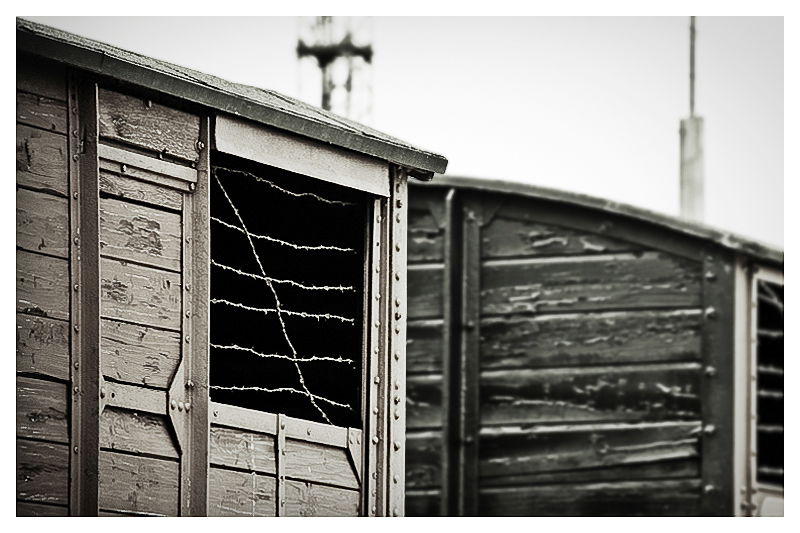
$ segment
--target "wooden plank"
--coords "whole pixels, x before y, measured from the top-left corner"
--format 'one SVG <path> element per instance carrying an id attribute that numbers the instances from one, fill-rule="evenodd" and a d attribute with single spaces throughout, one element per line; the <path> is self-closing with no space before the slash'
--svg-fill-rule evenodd
<path id="1" fill-rule="evenodd" d="M 443 269 L 441 265 L 410 265 L 408 269 L 408 309 L 409 319 L 442 317 L 443 312 Z"/>
<path id="2" fill-rule="evenodd" d="M 18 376 L 16 380 L 16 420 L 17 436 L 65 443 L 69 442 L 67 425 L 68 399 L 68 389 L 66 384 L 26 377 Z"/>
<path id="3" fill-rule="evenodd" d="M 290 478 L 313 482 L 324 483 L 347 488 L 358 489 L 360 485 L 349 459 L 347 450 L 343 448 L 338 448 L 299 441 L 292 439 L 286 439 L 286 456 L 285 475 Z"/>
<path id="4" fill-rule="evenodd" d="M 178 463 L 173 461 L 142 457 L 108 451 L 100 451 L 99 458 L 100 467 L 99 482 L 99 505 L 103 510 L 141 512 L 170 516 L 175 516 L 178 512 L 178 486 L 179 470 Z"/>
<path id="5" fill-rule="evenodd" d="M 69 472 L 69 451 L 67 445 L 17 439 L 16 446 L 16 496 L 18 500 L 23 500 L 66 505 L 68 488 Z"/>
<path id="6" fill-rule="evenodd" d="M 140 384 L 163 389 L 167 388 L 180 360 L 180 337 L 178 333 L 145 326 L 116 321 L 108 319 L 101 319 L 101 362 L 103 375 L 127 383 Z"/>
<path id="7" fill-rule="evenodd" d="M 60 516 L 68 516 L 68 508 L 64 505 L 50 505 L 28 502 L 17 502 L 16 507 L 16 516 L 19 517 Z"/>
<path id="8" fill-rule="evenodd" d="M 408 264 L 425 263 L 442 263 L 444 252 L 444 236 L 445 230 L 438 225 L 426 202 L 420 200 L 421 205 L 415 201 L 415 195 L 416 189 L 412 188 L 409 199 L 411 203 L 409 210 L 408 233 Z"/>
<path id="9" fill-rule="evenodd" d="M 421 376 L 409 376 L 407 380 L 407 388 L 408 392 L 406 408 L 407 412 L 408 427 L 417 429 L 426 428 L 438 428 L 442 426 L 442 379 L 440 375 L 425 375 Z"/>
<path id="10" fill-rule="evenodd" d="M 17 262 L 17 276 L 16 293 L 17 301 L 16 310 L 21 313 L 64 320 L 69 320 L 69 283 L 68 262 L 62 259 L 40 255 L 18 250 L 16 254 Z"/>
<path id="11" fill-rule="evenodd" d="M 101 88 L 98 92 L 99 100 L 99 132 L 101 137 L 129 144 L 155 152 L 177 157 L 190 161 L 198 161 L 197 143 L 199 139 L 200 117 L 145 100 Z"/>
<path id="12" fill-rule="evenodd" d="M 483 516 L 696 516 L 699 512 L 700 480 L 685 480 L 642 481 L 584 484 L 564 484 L 522 487 L 488 488 L 481 491 L 479 514 Z"/>
<path id="13" fill-rule="evenodd" d="M 198 180 L 198 170 L 164 160 L 160 157 L 156 157 L 145 155 L 125 149 L 101 143 L 98 147 L 98 154 L 100 158 L 100 170 L 132 178 L 171 188 L 176 188 L 187 192 L 191 190 L 190 184 L 195 184 Z"/>
<path id="14" fill-rule="evenodd" d="M 274 437 L 264 434 L 251 432 L 233 428 L 229 428 L 212 425 L 210 430 L 209 451 L 211 464 L 269 474 L 275 474 L 276 470 L 275 441 Z"/>
<path id="15" fill-rule="evenodd" d="M 481 373 L 481 423 L 487 425 L 523 423 L 565 422 L 612 420 L 619 421 L 696 419 L 701 409 L 699 393 L 702 382 L 702 367 L 696 363 L 644 365 L 531 370 L 527 369 L 489 371 Z"/>
<path id="16" fill-rule="evenodd" d="M 405 511 L 405 516 L 412 517 L 420 517 L 441 516 L 442 495 L 440 490 L 410 490 L 406 492 Z"/>
<path id="17" fill-rule="evenodd" d="M 38 129 L 23 125 L 16 125 L 16 174 L 17 184 L 35 189 L 49 192 L 63 196 L 67 196 L 67 138 L 63 135 Z"/>
<path id="18" fill-rule="evenodd" d="M 527 368 L 644 362 L 699 361 L 701 356 L 702 313 L 700 309 L 672 311 L 647 311 L 557 315 L 544 315 L 536 317 L 498 317 L 484 318 L 480 323 L 481 369 Z"/>
<path id="19" fill-rule="evenodd" d="M 65 102 L 67 98 L 67 84 L 66 67 L 62 64 L 23 54 L 18 54 L 16 64 L 16 89 L 26 92 Z"/>
<path id="20" fill-rule="evenodd" d="M 174 271 L 181 271 L 182 235 L 181 215 L 114 199 L 101 198 L 99 203 L 100 207 L 99 219 L 100 229 L 100 251 L 103 256 L 133 261 Z"/>
<path id="21" fill-rule="evenodd" d="M 107 381 L 104 386 L 106 402 L 108 407 L 116 407 L 159 415 L 167 415 L 167 395 L 165 391 L 157 390 L 131 385 Z"/>
<path id="22" fill-rule="evenodd" d="M 545 224 L 532 220 L 525 220 L 510 218 L 501 214 L 485 227 L 482 236 L 482 258 L 525 257 L 576 255 L 635 251 L 641 247 L 621 240 L 612 239 L 606 236 L 572 229 L 567 227 Z"/>
<path id="23" fill-rule="evenodd" d="M 16 213 L 17 247 L 27 250 L 64 258 L 68 257 L 69 224 L 68 217 L 69 209 L 67 199 L 39 192 L 18 188 L 16 192 Z"/>
<path id="24" fill-rule="evenodd" d="M 685 423 L 625 424 L 605 424 L 541 426 L 520 426 L 484 428 L 480 435 L 480 468 L 481 484 L 511 484 L 523 477 L 552 473 L 568 473 L 585 472 L 585 481 L 608 480 L 605 471 L 616 468 L 617 480 L 636 479 L 641 468 L 664 465 L 663 473 L 649 471 L 649 475 L 659 478 L 668 476 L 674 468 L 673 461 L 684 461 L 693 466 L 688 477 L 698 477 L 701 425 L 698 421 Z"/>
<path id="25" fill-rule="evenodd" d="M 424 374 L 441 373 L 443 366 L 443 351 L 444 347 L 443 330 L 443 321 L 439 319 L 432 320 L 420 320 L 410 321 L 407 326 L 406 354 L 407 358 L 407 370 L 409 374 Z"/>
<path id="26" fill-rule="evenodd" d="M 19 91 L 16 92 L 16 116 L 17 122 L 23 124 L 63 134 L 67 134 L 67 110 L 64 102 L 55 100 L 41 96 Z"/>
<path id="27" fill-rule="evenodd" d="M 325 180 L 335 184 L 360 190 L 383 197 L 389 197 L 389 168 L 386 162 L 363 154 L 340 149 L 331 145 L 225 115 L 216 115 L 214 136 L 215 146 L 218 151 L 234 155 L 299 174 Z"/>
<path id="28" fill-rule="evenodd" d="M 63 321 L 17 313 L 16 318 L 16 372 L 27 372 L 40 374 L 68 381 L 70 375 L 69 362 L 69 324 Z"/>
<path id="29" fill-rule="evenodd" d="M 639 254 L 626 254 L 487 261 L 482 269 L 481 308 L 483 314 L 498 314 L 590 311 L 653 308 L 696 307 L 700 305 L 700 267 L 695 263 L 657 252 L 646 252 Z"/>
<path id="30" fill-rule="evenodd" d="M 179 274 L 157 270 L 152 268 L 126 263 L 118 260 L 103 258 L 100 262 L 100 291 L 101 313 L 103 317 L 120 319 L 138 324 L 160 327 L 177 331 L 181 325 L 181 283 Z"/>
<path id="31" fill-rule="evenodd" d="M 443 444 L 441 431 L 409 431 L 406 438 L 406 462 L 407 466 L 405 479 L 406 489 L 417 489 L 437 487 L 441 487 L 442 481 L 442 450 Z"/>
<path id="32" fill-rule="evenodd" d="M 126 200 L 130 200 L 166 209 L 180 210 L 182 206 L 182 193 L 177 190 L 107 172 L 101 171 L 99 175 L 99 182 L 100 190 L 103 194 Z"/>
<path id="33" fill-rule="evenodd" d="M 276 481 L 274 477 L 265 476 L 211 467 L 209 471 L 208 486 L 208 516 L 275 516 L 276 505 L 275 500 Z"/>
<path id="34" fill-rule="evenodd" d="M 172 435 L 164 417 L 151 414 L 112 408 L 105 408 L 100 418 L 100 448 L 141 454 L 143 453 L 177 459 L 179 455 L 173 441 Z"/>
<path id="35" fill-rule="evenodd" d="M 286 516 L 301 517 L 354 517 L 359 515 L 359 491 L 289 480 L 286 484 Z"/>

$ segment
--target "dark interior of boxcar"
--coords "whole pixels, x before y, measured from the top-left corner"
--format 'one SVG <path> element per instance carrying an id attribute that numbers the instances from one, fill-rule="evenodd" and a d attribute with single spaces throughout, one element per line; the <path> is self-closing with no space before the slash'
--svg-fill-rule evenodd
<path id="1" fill-rule="evenodd" d="M 216 153 L 212 158 L 211 201 L 211 399 L 218 402 L 342 426 L 361 427 L 362 336 L 366 200 L 363 194 L 306 177 Z"/>
<path id="2" fill-rule="evenodd" d="M 783 310 L 783 286 L 775 283 L 759 280 L 757 287 L 757 346 L 756 351 L 757 381 L 756 412 L 757 422 L 756 433 L 757 465 L 756 478 L 758 482 L 783 487 L 784 451 L 784 407 L 783 403 L 784 383 L 783 375 L 784 361 L 783 333 L 784 329 Z"/>

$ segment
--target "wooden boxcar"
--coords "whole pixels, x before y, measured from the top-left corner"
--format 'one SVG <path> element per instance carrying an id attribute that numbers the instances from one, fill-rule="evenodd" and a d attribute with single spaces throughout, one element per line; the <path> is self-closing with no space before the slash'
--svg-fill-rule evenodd
<path id="1" fill-rule="evenodd" d="M 19 19 L 17 23 L 17 246 L 16 250 L 17 390 L 17 515 L 400 515 L 404 510 L 407 177 L 427 179 L 447 166 L 444 158 L 273 92 L 240 85 Z"/>
<path id="2" fill-rule="evenodd" d="M 410 187 L 409 235 L 408 405 L 407 515 L 718 515 L 783 513 L 783 252 L 729 234 L 627 206 L 583 196 L 516 184 L 441 176 L 429 184 Z"/>

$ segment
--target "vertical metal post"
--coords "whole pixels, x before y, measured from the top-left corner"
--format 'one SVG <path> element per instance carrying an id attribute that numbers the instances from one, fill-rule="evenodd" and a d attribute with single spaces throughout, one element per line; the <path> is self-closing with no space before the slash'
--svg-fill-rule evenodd
<path id="1" fill-rule="evenodd" d="M 691 220 L 702 221 L 704 217 L 704 189 L 703 118 L 695 116 L 695 17 L 691 16 L 690 21 L 690 77 L 689 99 L 690 117 L 681 121 L 680 126 L 680 208 L 681 216 Z"/>
<path id="2" fill-rule="evenodd" d="M 71 398 L 70 421 L 70 514 L 78 516 L 96 516 L 98 511 L 100 379 L 99 344 L 99 198 L 97 145 L 98 141 L 98 101 L 96 84 L 71 71 L 68 83 L 68 140 L 70 211 L 71 340 L 70 345 Z"/>
<path id="3" fill-rule="evenodd" d="M 285 516 L 286 507 L 285 480 L 286 458 L 286 422 L 284 414 L 278 414 L 277 418 L 276 439 L 276 511 L 276 516 Z"/>

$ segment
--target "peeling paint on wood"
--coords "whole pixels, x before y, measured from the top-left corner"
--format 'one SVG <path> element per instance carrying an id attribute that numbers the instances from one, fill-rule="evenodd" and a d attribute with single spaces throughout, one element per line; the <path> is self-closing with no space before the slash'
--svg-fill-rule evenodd
<path id="1" fill-rule="evenodd" d="M 700 346 L 702 318 L 700 309 L 672 311 L 647 311 L 557 315 L 545 315 L 531 318 L 525 317 L 512 318 L 496 317 L 483 319 L 480 324 L 481 346 L 481 367 L 485 369 L 508 368 L 530 368 L 558 366 L 701 360 Z"/>
<path id="2" fill-rule="evenodd" d="M 275 474 L 276 470 L 275 444 L 274 437 L 263 434 L 212 425 L 210 430 L 209 451 L 211 464 L 269 474 Z"/>
<path id="3" fill-rule="evenodd" d="M 99 88 L 99 132 L 101 137 L 123 142 L 159 153 L 178 157 L 190 161 L 197 161 L 199 156 L 196 146 L 200 133 L 200 117 L 134 97 Z"/>
<path id="4" fill-rule="evenodd" d="M 442 424 L 442 377 L 438 375 L 427 375 L 423 376 L 408 376 L 407 383 L 408 394 L 407 401 L 407 425 L 409 429 L 430 428 L 440 428 Z"/>
<path id="5" fill-rule="evenodd" d="M 179 333 L 107 319 L 101 319 L 101 341 L 100 346 L 102 374 L 119 381 L 164 389 L 167 388 L 180 360 L 180 345 L 181 341 Z"/>
<path id="6" fill-rule="evenodd" d="M 33 94 L 17 91 L 16 96 L 16 112 L 17 122 L 23 124 L 63 134 L 66 134 L 67 126 L 67 110 L 64 102 Z"/>
<path id="7" fill-rule="evenodd" d="M 440 487 L 442 482 L 442 431 L 409 431 L 406 438 L 406 487 L 412 489 Z"/>
<path id="8" fill-rule="evenodd" d="M 69 285 L 68 262 L 63 259 L 44 256 L 17 250 L 17 259 L 16 310 L 22 313 L 65 320 L 69 320 Z"/>
<path id="9" fill-rule="evenodd" d="M 440 318 L 434 320 L 421 320 L 409 321 L 407 328 L 406 355 L 407 359 L 407 374 L 413 374 L 442 373 L 443 349 L 443 322 Z"/>
<path id="10" fill-rule="evenodd" d="M 65 136 L 57 133 L 49 132 L 23 125 L 16 125 L 16 176 L 17 184 L 35 189 L 54 193 L 63 196 L 67 196 L 67 141 Z"/>
<path id="11" fill-rule="evenodd" d="M 329 484 L 347 488 L 358 489 L 360 485 L 357 477 L 348 457 L 348 453 L 346 449 L 299 441 L 292 439 L 286 439 L 286 454 L 285 475 L 290 478 Z"/>
<path id="12" fill-rule="evenodd" d="M 275 496 L 276 492 L 276 481 L 274 477 L 259 475 L 252 473 L 246 473 L 211 467 L 209 471 L 208 510 L 209 516 L 275 516 L 276 512 Z"/>
<path id="13" fill-rule="evenodd" d="M 443 312 L 443 265 L 413 265 L 408 267 L 408 309 L 409 319 L 441 317 Z"/>
<path id="14" fill-rule="evenodd" d="M 16 318 L 16 372 L 30 372 L 65 380 L 69 379 L 69 324 L 63 321 L 17 313 Z"/>
<path id="15" fill-rule="evenodd" d="M 141 454 L 144 453 L 177 459 L 179 456 L 165 418 L 161 416 L 114 408 L 105 408 L 100 418 L 100 448 Z"/>
<path id="16" fill-rule="evenodd" d="M 17 247 L 27 250 L 64 258 L 68 257 L 69 222 L 68 217 L 69 207 L 66 199 L 48 194 L 18 188 L 16 192 L 16 241 Z"/>
<path id="17" fill-rule="evenodd" d="M 176 213 L 171 213 L 114 199 L 101 198 L 99 218 L 100 226 L 100 253 L 105 256 L 132 261 L 180 272 L 181 264 L 182 235 L 181 216 Z"/>
<path id="18" fill-rule="evenodd" d="M 131 200 L 162 208 L 179 211 L 182 207 L 182 193 L 175 189 L 121 176 L 100 170 L 99 183 L 100 190 L 103 194 L 126 200 Z"/>
<path id="19" fill-rule="evenodd" d="M 178 493 L 179 467 L 177 462 L 130 455 L 108 451 L 100 451 L 99 506 L 105 510 L 112 510 L 153 513 L 159 515 L 174 516 L 178 515 Z"/>
<path id="20" fill-rule="evenodd" d="M 69 467 L 69 451 L 67 445 L 17 439 L 16 446 L 16 474 L 17 478 L 16 491 L 16 499 L 67 505 Z"/>
<path id="21" fill-rule="evenodd" d="M 18 501 L 16 505 L 16 516 L 21 517 L 54 516 L 68 516 L 68 510 L 67 506 L 61 505 L 51 505 L 28 502 L 20 502 Z"/>
<path id="22" fill-rule="evenodd" d="M 481 310 L 484 314 L 541 313 L 653 308 L 700 307 L 700 265 L 658 252 L 645 252 L 640 254 L 626 254 L 511 260 L 494 260 L 483 265 L 481 284 Z"/>
<path id="23" fill-rule="evenodd" d="M 550 422 L 608 420 L 661 420 L 698 418 L 700 411 L 699 395 L 702 376 L 701 364 L 696 363 L 667 364 L 533 370 L 529 369 L 486 371 L 481 374 L 481 424 L 537 423 Z"/>
<path id="24" fill-rule="evenodd" d="M 286 484 L 286 516 L 303 517 L 349 517 L 358 516 L 359 506 L 359 491 L 351 490 L 297 481 L 288 480 Z"/>
<path id="25" fill-rule="evenodd" d="M 39 439 L 63 443 L 69 443 L 67 423 L 68 401 L 68 390 L 66 384 L 26 377 L 16 377 L 16 426 L 17 436 Z"/>
<path id="26" fill-rule="evenodd" d="M 100 289 L 101 313 L 103 317 L 121 319 L 139 324 L 166 328 L 179 331 L 181 323 L 181 291 L 180 274 L 160 271 L 152 268 L 131 264 L 116 260 L 103 258 L 100 267 Z"/>

